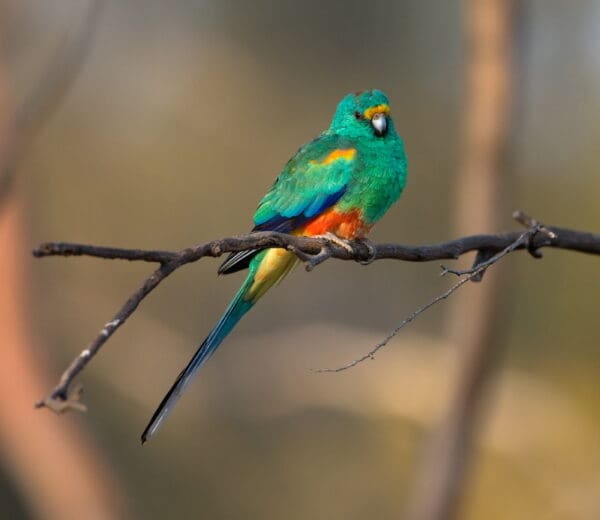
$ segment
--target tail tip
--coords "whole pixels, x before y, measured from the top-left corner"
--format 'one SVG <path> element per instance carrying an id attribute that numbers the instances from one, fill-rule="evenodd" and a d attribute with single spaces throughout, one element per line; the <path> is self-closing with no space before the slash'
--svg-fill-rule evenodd
<path id="1" fill-rule="evenodd" d="M 151 439 L 156 430 L 155 428 L 151 428 L 149 425 L 143 432 L 140 438 L 142 447 L 147 441 Z"/>

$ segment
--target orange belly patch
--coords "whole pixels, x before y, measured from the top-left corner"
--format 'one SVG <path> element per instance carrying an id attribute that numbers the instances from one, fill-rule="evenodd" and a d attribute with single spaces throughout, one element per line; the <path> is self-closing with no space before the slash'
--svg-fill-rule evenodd
<path id="1" fill-rule="evenodd" d="M 371 227 L 366 225 L 361 218 L 360 210 L 354 210 L 344 213 L 340 213 L 333 209 L 331 209 L 316 217 L 310 221 L 295 234 L 309 236 L 322 235 L 328 232 L 333 233 L 341 238 L 347 239 L 351 239 L 364 237 Z"/>

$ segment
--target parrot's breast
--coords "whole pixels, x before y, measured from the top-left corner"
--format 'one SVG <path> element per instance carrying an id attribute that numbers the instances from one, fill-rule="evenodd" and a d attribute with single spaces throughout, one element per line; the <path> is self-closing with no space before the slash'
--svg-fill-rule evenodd
<path id="1" fill-rule="evenodd" d="M 406 159 L 401 141 L 397 137 L 388 142 L 378 141 L 363 142 L 357 145 L 359 162 L 348 183 L 346 191 L 336 205 L 338 213 L 347 214 L 358 209 L 364 227 L 368 230 L 378 221 L 397 200 L 405 187 L 407 166 Z"/>

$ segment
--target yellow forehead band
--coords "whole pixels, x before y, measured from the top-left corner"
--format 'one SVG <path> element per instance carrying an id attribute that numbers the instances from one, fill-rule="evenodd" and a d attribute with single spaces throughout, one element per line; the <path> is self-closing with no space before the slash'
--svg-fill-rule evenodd
<path id="1" fill-rule="evenodd" d="M 369 108 L 365 110 L 363 114 L 365 118 L 370 120 L 377 113 L 382 113 L 386 114 L 386 115 L 390 113 L 390 107 L 386 104 L 381 104 Z"/>

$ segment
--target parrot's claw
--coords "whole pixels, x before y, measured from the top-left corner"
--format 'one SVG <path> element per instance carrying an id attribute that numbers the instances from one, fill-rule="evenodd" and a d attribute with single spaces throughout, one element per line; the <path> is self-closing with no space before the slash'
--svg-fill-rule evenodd
<path id="1" fill-rule="evenodd" d="M 339 237 L 331 232 L 326 232 L 325 234 L 319 235 L 314 238 L 324 238 L 348 251 L 349 253 L 354 254 L 354 250 L 348 241 Z"/>
<path id="2" fill-rule="evenodd" d="M 294 247 L 289 248 L 305 265 L 306 270 L 310 271 L 323 262 L 332 257 L 332 250 L 330 244 L 326 243 L 323 244 L 319 253 L 315 254 L 308 254 Z M 344 249 L 353 256 L 354 254 L 354 250 L 352 246 L 348 241 L 341 238 L 330 232 L 327 233 L 311 237 L 325 239 L 334 244 Z"/>
<path id="3" fill-rule="evenodd" d="M 366 247 L 368 251 L 368 257 L 364 260 L 357 260 L 362 265 L 368 265 L 372 263 L 376 258 L 377 252 L 374 246 L 370 240 L 366 238 L 362 238 L 357 240 L 358 242 Z"/>
<path id="4" fill-rule="evenodd" d="M 341 238 L 330 232 L 324 233 L 326 234 L 316 236 L 315 238 L 324 238 L 348 251 L 352 256 L 356 255 L 356 251 L 349 241 Z M 366 238 L 361 238 L 354 240 L 357 242 L 366 247 L 368 251 L 368 256 L 365 260 L 356 260 L 363 265 L 367 265 L 373 262 L 376 258 L 377 252 L 371 241 Z"/>

